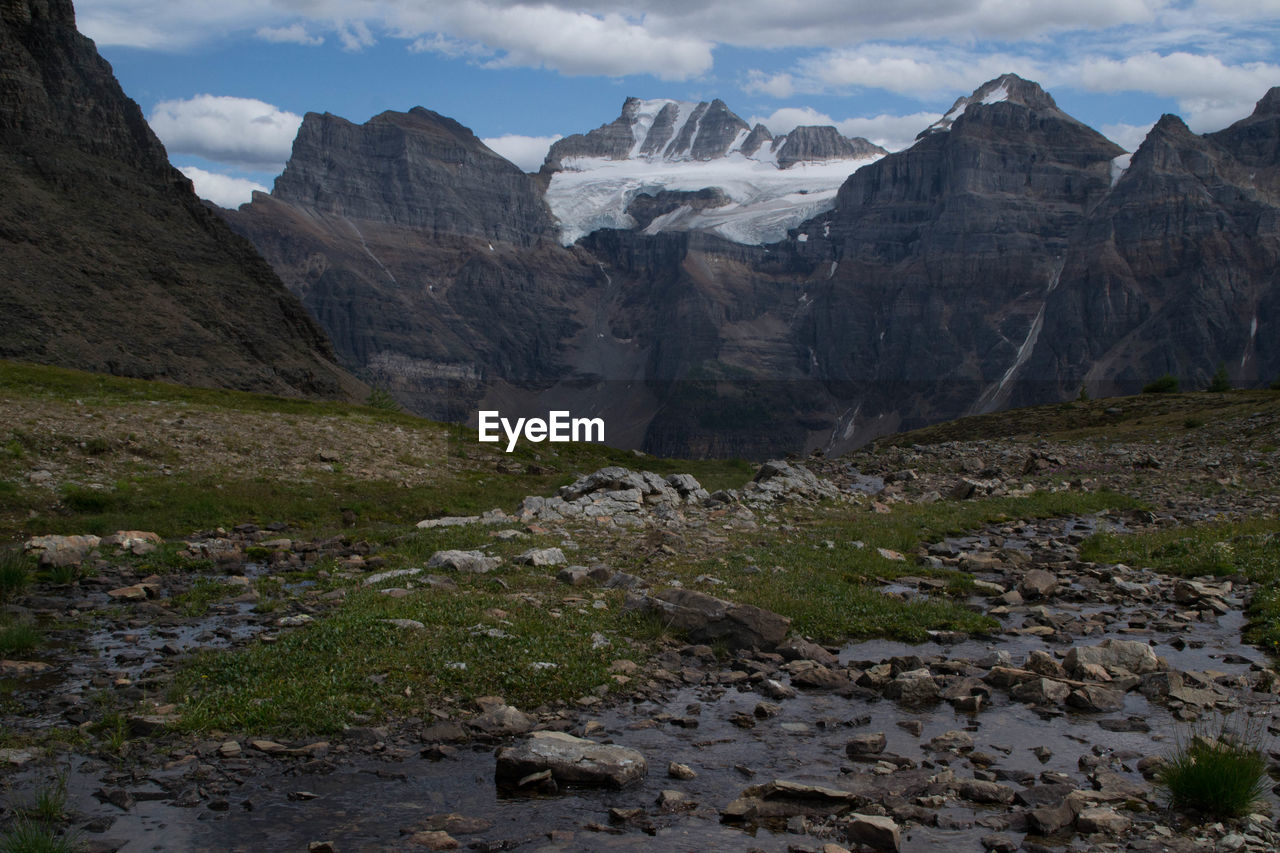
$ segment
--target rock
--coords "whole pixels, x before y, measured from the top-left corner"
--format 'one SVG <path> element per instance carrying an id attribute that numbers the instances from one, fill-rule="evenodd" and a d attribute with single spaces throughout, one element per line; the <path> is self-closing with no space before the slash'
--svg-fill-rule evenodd
<path id="1" fill-rule="evenodd" d="M 846 746 L 846 754 L 851 757 L 860 756 L 877 755 L 883 752 L 887 744 L 887 736 L 882 732 L 877 733 L 859 734 L 850 739 Z"/>
<path id="2" fill-rule="evenodd" d="M 827 667 L 833 667 L 839 664 L 838 657 L 819 645 L 799 638 L 789 638 L 776 648 L 777 653 L 788 661 L 801 660 L 810 660 Z"/>
<path id="3" fill-rule="evenodd" d="M 876 850 L 891 851 L 895 853 L 901 849 L 901 834 L 897 823 L 888 817 L 853 813 L 844 829 L 846 838 L 856 843 L 866 845 Z"/>
<path id="4" fill-rule="evenodd" d="M 516 556 L 512 561 L 518 564 L 529 565 L 536 567 L 545 567 L 566 564 L 567 559 L 562 550 L 556 547 L 541 549 L 530 549 Z"/>
<path id="5" fill-rule="evenodd" d="M 1075 818 L 1075 813 L 1069 801 L 1064 799 L 1056 805 L 1048 805 L 1035 808 L 1027 812 L 1027 822 L 1030 829 L 1034 832 L 1041 835 L 1053 835 L 1072 824 Z"/>
<path id="6" fill-rule="evenodd" d="M 455 850 L 461 847 L 460 843 L 446 832 L 438 830 L 427 830 L 413 833 L 405 839 L 409 844 L 429 850 Z"/>
<path id="7" fill-rule="evenodd" d="M 940 701 L 940 689 L 926 668 L 902 673 L 892 681 L 885 685 L 884 692 L 885 697 L 897 701 L 906 707 L 922 707 Z"/>
<path id="8" fill-rule="evenodd" d="M 1017 589 L 1025 599 L 1032 600 L 1048 597 L 1057 587 L 1057 579 L 1052 573 L 1039 569 L 1031 569 L 1024 574 Z"/>
<path id="9" fill-rule="evenodd" d="M 497 753 L 496 780 L 501 784 L 511 784 L 536 773 L 550 771 L 554 779 L 561 783 L 621 788 L 640 780 L 648 770 L 645 758 L 636 750 L 616 745 L 605 745 L 558 732 L 535 732 L 522 743 L 501 748 Z"/>
<path id="10" fill-rule="evenodd" d="M 1060 705 L 1066 701 L 1071 692 L 1070 686 L 1057 680 L 1045 678 L 1037 678 L 1021 683 L 1012 688 L 1010 692 L 1011 696 L 1019 701 L 1029 704 L 1045 706 L 1055 706 Z"/>
<path id="11" fill-rule="evenodd" d="M 513 707 L 502 703 L 487 704 L 482 714 L 469 720 L 467 724 L 470 728 L 495 737 L 506 737 L 528 733 L 536 724 L 536 720 Z"/>
<path id="12" fill-rule="evenodd" d="M 928 744 L 929 749 L 938 752 L 950 751 L 961 752 L 972 750 L 975 744 L 972 736 L 965 731 L 952 730 L 931 739 Z"/>
<path id="13" fill-rule="evenodd" d="M 969 801 L 986 804 L 996 804 L 1007 805 L 1013 802 L 1015 794 L 1013 788 L 994 782 L 975 779 L 966 779 L 961 782 L 958 788 L 958 792 L 961 797 Z"/>
<path id="14" fill-rule="evenodd" d="M 99 544 L 104 548 L 114 548 L 140 556 L 153 553 L 163 541 L 159 535 L 153 532 L 129 530 L 127 531 L 120 531 L 103 538 Z"/>
<path id="15" fill-rule="evenodd" d="M 575 587 L 586 585 L 591 579 L 589 570 L 584 567 L 578 566 L 571 566 L 560 570 L 557 574 L 557 581 L 564 584 Z"/>
<path id="16" fill-rule="evenodd" d="M 58 566 L 77 565 L 84 561 L 90 551 L 99 546 L 101 539 L 94 535 L 47 535 L 30 538 L 24 545 L 25 551 L 38 555 L 40 564 L 46 566 Z"/>
<path id="17" fill-rule="evenodd" d="M 121 601 L 140 601 L 148 599 L 147 590 L 142 584 L 137 584 L 126 587 L 123 587 L 110 590 L 107 594 L 113 599 Z"/>
<path id="18" fill-rule="evenodd" d="M 1123 710 L 1124 706 L 1124 698 L 1123 694 L 1105 687 L 1094 685 L 1086 685 L 1072 690 L 1066 701 L 1066 705 L 1088 712 L 1102 713 Z"/>
<path id="19" fill-rule="evenodd" d="M 790 626 L 790 620 L 775 613 L 753 606 L 725 601 L 700 592 L 679 588 L 674 588 L 647 595 L 628 594 L 625 609 L 657 613 L 665 619 L 671 627 L 685 631 L 691 641 L 699 643 L 725 642 L 731 649 L 754 648 L 769 650 L 775 648 L 786 636 Z"/>
<path id="20" fill-rule="evenodd" d="M 393 570 L 377 573 L 362 578 L 362 586 L 372 586 L 387 580 L 404 577 L 412 577 L 420 574 L 423 570 L 419 568 L 410 568 Z"/>
<path id="21" fill-rule="evenodd" d="M 1108 639 L 1098 645 L 1084 647 L 1080 646 L 1074 647 L 1068 652 L 1064 661 L 1064 666 L 1069 673 L 1078 678 L 1083 678 L 1086 674 L 1085 665 L 1093 664 L 1109 669 L 1120 669 L 1138 675 L 1156 671 L 1163 668 L 1151 646 L 1144 642 Z"/>
<path id="22" fill-rule="evenodd" d="M 1085 834 L 1100 833 L 1119 835 L 1123 833 L 1129 828 L 1131 821 L 1111 808 L 1107 807 L 1095 807 L 1082 810 L 1076 817 L 1075 824 L 1078 831 Z"/>
<path id="23" fill-rule="evenodd" d="M 405 630 L 425 630 L 425 624 L 417 620 L 400 618 L 392 619 L 380 620 L 386 623 Z"/>
<path id="24" fill-rule="evenodd" d="M 501 562 L 500 558 L 490 557 L 478 551 L 445 550 L 435 552 L 427 563 L 427 568 L 444 568 L 467 573 L 487 573 L 496 568 Z"/>
<path id="25" fill-rule="evenodd" d="M 668 767 L 668 776 L 672 778 L 683 780 L 691 780 L 697 777 L 696 772 L 688 765 L 671 761 Z"/>
<path id="26" fill-rule="evenodd" d="M 841 671 L 829 669 L 821 665 L 813 665 L 794 673 L 791 678 L 791 683 L 795 686 L 802 689 L 837 690 L 847 687 L 852 684 L 847 674 Z"/>
<path id="27" fill-rule="evenodd" d="M 308 853 L 339 853 L 339 848 L 331 841 L 313 841 L 308 844 Z"/>
<path id="28" fill-rule="evenodd" d="M 39 757 L 38 753 L 32 750 L 27 749 L 9 748 L 0 749 L 0 764 L 4 764 L 16 766 L 21 766 L 34 760 Z"/>

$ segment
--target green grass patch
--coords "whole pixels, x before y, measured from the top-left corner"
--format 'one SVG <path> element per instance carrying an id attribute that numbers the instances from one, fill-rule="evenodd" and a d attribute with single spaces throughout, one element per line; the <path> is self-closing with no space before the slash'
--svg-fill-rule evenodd
<path id="1" fill-rule="evenodd" d="M 1167 795 L 1171 807 L 1201 819 L 1222 820 L 1246 815 L 1269 787 L 1266 755 L 1261 745 L 1262 729 L 1260 724 L 1249 722 L 1234 730 L 1224 719 L 1215 731 L 1193 734 L 1189 741 L 1180 745 L 1159 772 L 1156 783 Z"/>
<path id="2" fill-rule="evenodd" d="M 208 577 L 197 577 L 189 590 L 172 597 L 172 604 L 179 612 L 188 617 L 197 617 L 206 614 L 212 604 L 244 593 L 248 588 L 225 582 L 221 579 Z"/>
<path id="3" fill-rule="evenodd" d="M 920 545 L 996 522 L 1083 514 L 1137 505 L 1131 498 L 1108 492 L 1038 492 L 1028 497 L 899 505 L 886 516 L 832 504 L 809 513 L 790 528 L 769 529 L 741 535 L 748 541 L 721 554 L 685 560 L 679 558 L 661 561 L 662 568 L 691 588 L 772 610 L 792 619 L 794 630 L 829 644 L 852 638 L 886 636 L 911 642 L 925 641 L 928 630 L 956 630 L 979 634 L 996 629 L 997 621 L 969 609 L 962 600 L 973 580 L 966 572 L 930 569 L 916 564 L 913 555 Z M 881 592 L 882 583 L 905 575 L 942 578 L 946 587 L 908 601 Z M 905 561 L 887 559 L 878 552 L 881 547 L 907 556 Z M 720 585 L 698 585 L 698 578 L 706 574 L 724 582 Z M 640 552 L 631 557 L 634 568 L 649 557 Z"/>
<path id="4" fill-rule="evenodd" d="M 621 595 L 610 593 L 607 609 L 597 609 L 588 602 L 536 601 L 505 594 L 488 578 L 462 579 L 458 592 L 422 590 L 396 600 L 372 590 L 353 590 L 340 609 L 301 628 L 283 633 L 277 642 L 228 653 L 207 653 L 194 659 L 176 678 L 170 697 L 181 704 L 181 727 L 191 731 L 224 730 L 291 733 L 330 733 L 340 731 L 356 714 L 376 718 L 422 711 L 423 702 L 460 701 L 482 695 L 499 695 L 523 709 L 584 695 L 608 683 L 608 664 L 619 655 L 619 645 L 633 617 L 620 613 Z M 389 619 L 409 619 L 425 624 L 425 629 L 396 627 Z M 593 634 L 611 638 L 608 647 L 593 642 Z"/>
<path id="5" fill-rule="evenodd" d="M 1098 562 L 1121 563 L 1153 568 L 1165 573 L 1182 576 L 1242 576 L 1261 586 L 1249 604 L 1250 624 L 1244 635 L 1246 640 L 1276 655 L 1280 655 L 1280 518 L 1258 518 L 1245 520 L 1168 528 L 1137 534 L 1098 534 L 1081 545 L 1081 559 Z"/>

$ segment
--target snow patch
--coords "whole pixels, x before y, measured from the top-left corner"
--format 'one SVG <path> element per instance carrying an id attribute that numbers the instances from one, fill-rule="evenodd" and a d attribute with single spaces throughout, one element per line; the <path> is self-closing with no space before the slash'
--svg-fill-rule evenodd
<path id="1" fill-rule="evenodd" d="M 545 199 L 561 224 L 561 243 L 569 246 L 587 234 L 602 228 L 635 228 L 636 222 L 624 211 L 637 195 L 671 191 L 694 191 L 711 187 L 720 188 L 730 199 L 729 205 L 699 210 L 684 206 L 652 221 L 645 233 L 673 230 L 707 230 L 736 242 L 753 245 L 778 241 L 803 221 L 833 208 L 837 191 L 851 173 L 879 157 L 798 164 L 784 170 L 767 161 L 733 153 L 725 157 L 706 161 L 674 161 L 647 156 L 623 161 L 600 158 L 567 158 L 550 182 Z"/>
<path id="2" fill-rule="evenodd" d="M 1110 165 L 1110 183 L 1113 188 L 1124 173 L 1129 168 L 1133 154 L 1129 153 L 1125 153 L 1111 160 Z"/>
<path id="3" fill-rule="evenodd" d="M 1002 83 L 999 87 L 991 91 L 982 99 L 981 103 L 985 105 L 1006 101 L 1010 98 L 1010 93 L 1006 84 Z"/>

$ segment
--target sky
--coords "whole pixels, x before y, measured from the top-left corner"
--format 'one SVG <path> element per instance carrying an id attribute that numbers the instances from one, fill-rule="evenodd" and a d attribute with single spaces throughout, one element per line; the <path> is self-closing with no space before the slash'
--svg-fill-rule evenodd
<path id="1" fill-rule="evenodd" d="M 700 101 L 718 97 L 750 123 L 763 122 L 776 135 L 801 124 L 833 124 L 843 132 L 900 151 L 957 99 L 1005 71 L 1044 85 L 1062 109 L 1133 151 L 1162 113 L 1177 113 L 1197 132 L 1212 132 L 1248 115 L 1270 87 L 1280 85 L 1280 0 L 806 0 L 541 0 L 76 0 L 78 28 L 95 41 L 130 97 L 137 101 L 171 156 L 205 198 L 230 207 L 248 200 L 252 189 L 268 190 L 287 161 L 298 125 L 306 112 L 329 112 L 360 124 L 380 112 L 422 106 L 456 119 L 521 168 L 536 171 L 553 139 L 612 122 L 627 96 Z"/>

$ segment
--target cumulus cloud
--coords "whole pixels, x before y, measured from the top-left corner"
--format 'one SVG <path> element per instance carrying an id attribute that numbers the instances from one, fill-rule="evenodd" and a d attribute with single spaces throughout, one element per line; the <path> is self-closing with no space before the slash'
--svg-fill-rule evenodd
<path id="1" fill-rule="evenodd" d="M 206 94 L 183 100 L 164 101 L 157 104 L 150 115 L 149 123 L 170 154 L 185 154 L 262 171 L 280 169 L 290 155 L 293 140 L 301 123 L 301 117 L 259 100 Z"/>
<path id="2" fill-rule="evenodd" d="M 862 137 L 890 151 L 903 150 L 913 144 L 918 133 L 937 120 L 939 114 L 931 112 L 920 112 L 902 115 L 881 114 L 873 117 L 855 117 L 838 120 L 811 108 L 782 108 L 766 117 L 753 117 L 748 123 L 763 123 L 775 136 L 788 133 L 797 126 L 808 125 L 834 125 L 845 137 Z"/>
<path id="3" fill-rule="evenodd" d="M 267 192 L 268 188 L 254 181 L 212 172 L 192 166 L 178 167 L 192 182 L 197 195 L 222 207 L 233 209 L 251 200 L 252 192 L 256 191 Z"/>
<path id="4" fill-rule="evenodd" d="M 562 137 L 558 135 L 548 136 L 528 136 L 508 134 L 497 137 L 482 139 L 489 148 L 527 172 L 537 171 L 542 165 L 552 143 Z"/>
<path id="5" fill-rule="evenodd" d="M 1154 123 L 1136 125 L 1124 123 L 1104 124 L 1099 130 L 1106 137 L 1131 153 L 1136 151 L 1151 129 Z"/>
<path id="6" fill-rule="evenodd" d="M 324 43 L 324 36 L 312 36 L 303 24 L 295 23 L 286 27 L 260 27 L 256 32 L 256 36 L 265 41 L 276 43 L 290 43 L 308 46 L 318 46 Z"/>

